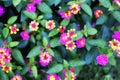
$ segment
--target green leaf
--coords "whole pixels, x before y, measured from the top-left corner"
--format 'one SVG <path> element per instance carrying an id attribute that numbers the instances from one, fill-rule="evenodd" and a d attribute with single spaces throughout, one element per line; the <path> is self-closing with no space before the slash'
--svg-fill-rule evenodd
<path id="1" fill-rule="evenodd" d="M 45 19 L 51 19 L 52 18 L 52 14 L 50 13 L 48 14 L 44 14 L 43 17 Z"/>
<path id="2" fill-rule="evenodd" d="M 31 12 L 23 11 L 23 14 L 29 18 L 32 19 L 36 19 L 37 18 L 37 14 L 35 12 Z"/>
<path id="3" fill-rule="evenodd" d="M 63 0 L 55 0 L 53 1 L 55 6 L 56 6 Z"/>
<path id="4" fill-rule="evenodd" d="M 47 21 L 48 20 L 44 20 L 44 19 L 40 21 L 41 24 L 44 28 L 45 26 L 45 25 Z"/>
<path id="5" fill-rule="evenodd" d="M 111 5 L 110 0 L 99 0 L 99 1 L 105 8 L 109 8 Z"/>
<path id="6" fill-rule="evenodd" d="M 0 80 L 9 80 L 8 76 L 6 75 L 4 71 L 0 68 Z"/>
<path id="7" fill-rule="evenodd" d="M 73 67 L 81 66 L 85 65 L 85 61 L 81 60 L 77 60 L 79 59 L 75 60 L 71 60 L 69 63 L 70 66 Z"/>
<path id="8" fill-rule="evenodd" d="M 69 67 L 69 63 L 65 60 L 64 61 L 64 68 L 68 68 Z"/>
<path id="9" fill-rule="evenodd" d="M 89 28 L 88 30 L 87 28 L 87 32 L 89 35 L 93 35 L 97 33 L 97 30 L 94 28 Z"/>
<path id="10" fill-rule="evenodd" d="M 49 37 L 52 37 L 58 34 L 60 32 L 56 29 L 53 29 L 51 32 L 50 30 Z"/>
<path id="11" fill-rule="evenodd" d="M 51 48 L 47 48 L 49 49 L 45 49 L 54 57 L 54 52 Z"/>
<path id="12" fill-rule="evenodd" d="M 52 9 L 45 3 L 43 1 L 43 3 L 36 7 L 42 12 L 48 14 L 48 13 L 52 13 Z"/>
<path id="13" fill-rule="evenodd" d="M 65 19 L 61 21 L 63 22 L 59 23 L 61 24 L 59 25 L 66 26 L 69 24 L 70 20 L 67 20 Z"/>
<path id="14" fill-rule="evenodd" d="M 82 3 L 86 0 L 78 0 L 76 1 L 70 1 L 66 4 L 69 5 Z"/>
<path id="15" fill-rule="evenodd" d="M 100 47 L 103 48 L 105 47 L 107 43 L 105 43 L 107 42 L 102 39 L 93 39 L 91 40 L 87 40 L 87 44 L 94 46 Z"/>
<path id="16" fill-rule="evenodd" d="M 120 12 L 118 11 L 114 11 L 112 14 L 117 21 L 120 22 Z"/>
<path id="17" fill-rule="evenodd" d="M 31 67 L 33 74 L 33 75 L 36 79 L 38 77 L 38 73 L 37 68 L 36 66 L 32 66 L 32 69 Z"/>
<path id="18" fill-rule="evenodd" d="M 12 52 L 12 57 L 19 63 L 23 65 L 25 65 L 25 63 L 23 57 L 21 53 L 18 49 L 13 49 Z"/>
<path id="19" fill-rule="evenodd" d="M 20 0 L 12 0 L 13 5 L 16 6 L 22 1 Z"/>
<path id="20" fill-rule="evenodd" d="M 27 66 L 25 66 L 21 72 L 21 75 L 25 75 L 29 70 L 28 64 Z"/>
<path id="21" fill-rule="evenodd" d="M 9 29 L 8 28 L 4 28 L 2 31 L 3 37 L 6 38 L 7 37 L 9 33 Z"/>
<path id="22" fill-rule="evenodd" d="M 81 7 L 88 15 L 92 17 L 92 11 L 89 5 L 85 3 L 84 2 L 81 6 Z"/>
<path id="23" fill-rule="evenodd" d="M 56 6 L 62 1 L 60 0 L 53 0 L 55 1 L 51 0 L 47 0 L 50 5 L 54 5 L 53 4 Z"/>
<path id="24" fill-rule="evenodd" d="M 61 72 L 63 68 L 63 65 L 61 64 L 57 64 L 53 66 L 47 71 L 48 74 L 57 73 Z"/>
<path id="25" fill-rule="evenodd" d="M 42 39 L 44 47 L 46 47 L 48 45 L 48 41 L 46 37 L 43 37 L 43 41 Z"/>
<path id="26" fill-rule="evenodd" d="M 13 16 L 8 19 L 7 23 L 11 25 L 16 21 L 18 17 L 17 16 Z"/>
<path id="27" fill-rule="evenodd" d="M 27 56 L 27 58 L 31 58 L 36 56 L 40 54 L 41 53 L 40 48 L 40 46 L 36 46 L 34 47 L 33 47 L 30 51 Z"/>
<path id="28" fill-rule="evenodd" d="M 106 15 L 103 14 L 97 19 L 96 24 L 100 25 L 98 24 L 102 24 L 106 22 L 108 18 Z"/>
<path id="29" fill-rule="evenodd" d="M 30 42 L 35 43 L 36 41 L 34 36 L 32 35 L 31 34 L 30 41 Z"/>
<path id="30" fill-rule="evenodd" d="M 61 45 L 60 40 L 59 42 L 59 38 L 55 38 L 50 41 L 50 45 L 53 49 L 54 48 Z"/>
<path id="31" fill-rule="evenodd" d="M 74 41 L 79 39 L 83 37 L 83 33 L 80 31 L 76 31 L 77 37 L 73 38 Z"/>
<path id="32" fill-rule="evenodd" d="M 114 57 L 115 56 L 111 56 L 109 59 L 109 64 L 114 65 L 112 66 L 116 66 L 116 61 Z"/>
<path id="33" fill-rule="evenodd" d="M 7 45 L 10 47 L 14 47 L 18 45 L 20 43 L 18 41 L 15 41 L 11 42 Z"/>

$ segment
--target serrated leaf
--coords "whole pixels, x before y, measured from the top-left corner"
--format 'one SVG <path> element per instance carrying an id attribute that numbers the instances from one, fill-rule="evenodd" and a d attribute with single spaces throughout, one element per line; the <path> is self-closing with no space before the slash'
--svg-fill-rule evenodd
<path id="1" fill-rule="evenodd" d="M 67 20 L 65 19 L 61 21 L 63 22 L 59 23 L 61 24 L 59 25 L 66 26 L 69 24 L 70 20 Z"/>
<path id="2" fill-rule="evenodd" d="M 87 28 L 87 32 L 89 35 L 93 35 L 97 33 L 97 30 L 94 28 L 89 28 L 88 30 Z"/>
<path id="3" fill-rule="evenodd" d="M 85 61 L 81 60 L 77 60 L 79 59 L 75 60 L 71 60 L 69 63 L 70 66 L 72 67 L 76 67 L 85 65 Z"/>
<path id="4" fill-rule="evenodd" d="M 19 63 L 23 65 L 25 65 L 25 63 L 23 57 L 21 53 L 18 49 L 13 49 L 12 52 L 12 57 Z"/>
<path id="5" fill-rule="evenodd" d="M 33 47 L 30 51 L 27 56 L 27 58 L 31 58 L 36 56 L 40 54 L 41 53 L 40 48 L 40 46 L 36 46 L 34 47 Z"/>
<path id="6" fill-rule="evenodd" d="M 12 0 L 13 5 L 16 6 L 22 1 L 20 0 Z"/>
<path id="7" fill-rule="evenodd" d="M 81 6 L 81 7 L 88 15 L 92 17 L 92 11 L 89 5 L 85 3 L 84 2 Z"/>
<path id="8" fill-rule="evenodd" d="M 97 25 L 105 23 L 107 20 L 108 19 L 106 15 L 102 14 L 97 20 L 96 23 Z"/>
<path id="9" fill-rule="evenodd" d="M 7 23 L 11 25 L 16 21 L 18 17 L 17 16 L 13 16 L 8 19 Z"/>
<path id="10" fill-rule="evenodd" d="M 9 29 L 8 28 L 4 28 L 2 31 L 3 37 L 6 38 L 7 37 L 9 33 Z"/>
<path id="11" fill-rule="evenodd" d="M 33 75 L 36 79 L 38 76 L 38 71 L 36 66 L 32 66 L 32 69 L 31 67 L 33 74 Z"/>
<path id="12" fill-rule="evenodd" d="M 110 0 L 99 0 L 99 1 L 105 8 L 109 8 L 111 5 Z"/>
<path id="13" fill-rule="evenodd" d="M 118 11 L 114 11 L 112 14 L 117 21 L 120 22 L 120 12 Z"/>
<path id="14" fill-rule="evenodd" d="M 59 38 L 55 38 L 50 41 L 50 45 L 53 49 L 54 48 L 61 45 L 60 40 L 59 42 Z"/>
<path id="15" fill-rule="evenodd" d="M 43 3 L 38 6 L 37 6 L 40 11 L 47 14 L 50 13 L 52 13 L 52 9 L 45 3 L 43 1 Z"/>
<path id="16" fill-rule="evenodd" d="M 51 32 L 50 30 L 49 37 L 52 37 L 58 34 L 60 32 L 56 29 L 53 29 Z"/>
<path id="17" fill-rule="evenodd" d="M 14 47 L 18 45 L 20 43 L 18 41 L 15 41 L 11 42 L 7 45 L 10 47 Z"/>
<path id="18" fill-rule="evenodd" d="M 37 18 L 37 14 L 35 12 L 31 12 L 23 11 L 23 14 L 29 18 L 32 19 L 36 19 Z"/>
<path id="19" fill-rule="evenodd" d="M 63 68 L 63 65 L 61 64 L 57 64 L 55 65 L 50 68 L 49 69 L 47 72 L 48 74 L 57 73 L 61 72 Z"/>

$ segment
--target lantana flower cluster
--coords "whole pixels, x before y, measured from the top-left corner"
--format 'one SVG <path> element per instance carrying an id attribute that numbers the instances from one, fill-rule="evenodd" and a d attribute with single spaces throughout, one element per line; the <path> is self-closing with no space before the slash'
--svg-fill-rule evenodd
<path id="1" fill-rule="evenodd" d="M 96 59 L 97 63 L 100 65 L 104 66 L 108 64 L 108 56 L 104 54 L 101 54 L 97 56 Z"/>
<path id="2" fill-rule="evenodd" d="M 40 5 L 42 0 L 30 0 L 30 2 L 31 3 L 27 4 L 26 8 L 27 12 L 35 12 L 36 10 L 36 5 Z"/>
<path id="3" fill-rule="evenodd" d="M 120 6 L 120 0 L 114 0 L 115 3 L 119 6 Z"/>
<path id="4" fill-rule="evenodd" d="M 62 18 L 67 19 L 69 20 L 72 16 L 72 14 L 78 14 L 79 10 L 80 12 L 80 8 L 79 4 L 73 4 L 69 6 L 69 10 L 64 12 L 62 11 L 58 11 L 58 12 L 61 16 Z"/>
<path id="5" fill-rule="evenodd" d="M 72 80 L 76 80 L 75 68 L 70 68 L 69 73 L 70 71 L 71 79 Z M 68 74 L 66 70 L 67 69 L 63 69 L 62 72 L 64 75 L 64 80 L 68 80 Z"/>
<path id="6" fill-rule="evenodd" d="M 118 53 L 118 56 L 120 56 L 120 38 L 119 34 L 120 36 L 120 31 L 118 31 L 114 32 L 114 34 L 112 36 L 113 40 L 109 41 L 109 44 L 110 48 Z"/>
<path id="7" fill-rule="evenodd" d="M 10 53 L 10 49 L 6 48 L 0 48 L 0 67 L 2 67 L 2 70 L 6 72 L 7 73 L 13 69 L 9 66 L 6 66 L 6 64 L 10 62 L 12 58 Z"/>
<path id="8" fill-rule="evenodd" d="M 51 74 L 47 75 L 47 80 L 61 80 L 60 76 L 56 74 Z"/>
<path id="9" fill-rule="evenodd" d="M 46 66 L 52 61 L 52 56 L 46 51 L 45 51 L 41 53 L 39 57 L 40 58 L 39 61 L 41 65 L 45 67 Z"/>
<path id="10" fill-rule="evenodd" d="M 75 29 L 71 29 L 66 32 L 68 33 L 65 33 L 65 32 L 60 35 L 60 40 L 61 44 L 65 45 L 67 47 L 65 48 L 71 51 L 77 47 L 77 48 L 81 48 L 85 47 L 86 41 L 86 39 L 85 38 L 81 38 L 75 41 L 73 41 L 73 38 L 77 37 L 77 34 L 75 33 Z"/>

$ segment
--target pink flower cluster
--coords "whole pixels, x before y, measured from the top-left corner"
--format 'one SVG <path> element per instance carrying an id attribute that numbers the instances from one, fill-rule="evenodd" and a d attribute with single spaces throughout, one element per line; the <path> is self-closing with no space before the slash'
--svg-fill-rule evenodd
<path id="1" fill-rule="evenodd" d="M 1 67 L 7 63 L 9 63 L 10 62 L 12 58 L 11 59 L 10 49 L 6 48 L 0 48 L 0 67 Z"/>
<path id="2" fill-rule="evenodd" d="M 42 0 L 30 0 L 31 3 L 40 5 Z"/>
<path id="3" fill-rule="evenodd" d="M 104 55 L 106 54 L 102 54 L 96 57 L 97 64 L 98 63 L 100 65 L 104 66 L 108 64 L 108 56 Z"/>
<path id="4" fill-rule="evenodd" d="M 23 40 L 29 40 L 30 37 L 28 32 L 21 32 L 20 35 L 21 36 Z"/>
<path id="5" fill-rule="evenodd" d="M 80 10 L 80 6 L 77 4 L 73 4 L 69 6 L 69 10 L 64 12 L 62 11 L 58 11 L 58 12 L 62 18 L 67 19 L 69 20 L 72 16 L 72 14 L 78 14 L 79 10 Z"/>
<path id="6" fill-rule="evenodd" d="M 74 68 L 70 68 L 69 72 L 70 71 L 71 80 L 76 80 L 75 68 L 74 70 Z M 66 70 L 64 69 L 63 68 L 62 72 L 64 75 L 64 80 L 68 80 L 68 75 Z"/>
<path id="7" fill-rule="evenodd" d="M 45 51 L 41 53 L 39 57 L 40 57 L 40 60 L 39 61 L 41 65 L 45 67 L 46 66 L 52 61 L 52 56 L 46 51 Z"/>
<path id="8" fill-rule="evenodd" d="M 47 80 L 61 80 L 60 76 L 59 76 L 56 74 L 50 74 L 48 75 L 47 76 Z"/>
<path id="9" fill-rule="evenodd" d="M 118 31 L 114 32 L 114 34 L 112 36 L 112 38 L 117 40 L 120 41 L 120 31 Z"/>
<path id="10" fill-rule="evenodd" d="M 114 32 L 114 34 L 112 36 L 113 40 L 109 41 L 109 45 L 111 49 L 116 51 L 118 53 L 117 56 L 120 56 L 120 38 L 119 34 L 120 36 L 120 31 L 118 31 Z"/>
<path id="11" fill-rule="evenodd" d="M 26 9 L 28 12 L 35 12 L 36 10 L 36 5 L 35 7 L 36 4 L 40 5 L 42 0 L 30 0 L 31 3 L 27 4 Z"/>
<path id="12" fill-rule="evenodd" d="M 120 6 L 120 0 L 114 0 L 115 3 L 119 6 Z"/>
<path id="13" fill-rule="evenodd" d="M 17 74 L 13 76 L 11 80 L 22 80 L 22 76 L 21 76 Z"/>
<path id="14" fill-rule="evenodd" d="M 85 38 L 81 38 L 77 40 L 76 41 L 75 43 L 72 39 L 78 36 L 77 35 L 75 32 L 75 29 L 71 29 L 66 32 L 68 33 L 62 33 L 60 36 L 60 40 L 61 44 L 65 45 L 67 47 L 65 48 L 71 51 L 77 47 L 77 48 L 81 48 L 85 47 L 86 41 L 86 39 Z M 75 46 L 75 44 L 76 44 L 76 45 Z"/>

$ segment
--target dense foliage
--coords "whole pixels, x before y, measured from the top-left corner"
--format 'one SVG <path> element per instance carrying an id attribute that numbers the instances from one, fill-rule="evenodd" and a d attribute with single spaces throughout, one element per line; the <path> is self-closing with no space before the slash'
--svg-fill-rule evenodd
<path id="1" fill-rule="evenodd" d="M 0 0 L 0 80 L 120 80 L 120 69 L 120 39 L 120 0 Z"/>

